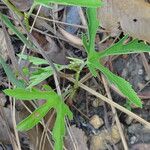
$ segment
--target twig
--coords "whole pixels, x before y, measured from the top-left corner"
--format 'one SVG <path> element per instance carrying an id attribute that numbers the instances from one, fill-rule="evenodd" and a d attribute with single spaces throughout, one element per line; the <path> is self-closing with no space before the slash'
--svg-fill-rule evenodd
<path id="1" fill-rule="evenodd" d="M 41 17 L 43 16 L 38 16 L 38 18 L 51 22 L 54 22 L 58 24 L 66 25 L 80 28 L 85 29 L 87 29 L 87 26 L 80 25 L 68 23 L 60 21 L 47 18 Z M 30 16 L 35 17 L 35 15 L 33 14 Z"/>
<path id="2" fill-rule="evenodd" d="M 48 134 L 52 135 L 51 131 L 48 129 L 47 131 L 49 132 L 47 133 L 46 134 L 48 140 L 51 146 L 52 147 L 53 147 L 51 141 L 49 139 L 50 136 L 47 134 L 50 133 Z M 26 106 L 26 105 L 22 100 L 21 103 L 30 114 L 33 112 L 27 107 L 29 106 Z M 46 127 L 46 126 L 43 120 L 39 123 L 43 126 L 44 130 Z M 35 108 L 36 108 L 35 105 L 31 105 Z M 32 102 L 31 104 L 33 104 Z"/>
<path id="3" fill-rule="evenodd" d="M 31 33 L 33 29 L 37 18 L 39 13 L 40 13 L 41 7 L 39 7 L 36 15 L 33 21 L 32 25 L 30 29 L 30 33 Z M 23 54 L 26 48 L 26 45 L 24 45 L 22 51 L 21 52 L 21 56 Z M 21 59 L 23 58 L 19 58 L 19 65 L 21 63 Z"/>
<path id="4" fill-rule="evenodd" d="M 148 63 L 144 53 L 141 53 L 140 55 L 142 59 L 143 65 L 148 76 L 150 79 L 150 67 Z"/>
<path id="5" fill-rule="evenodd" d="M 92 77 L 92 74 L 90 72 L 84 76 L 80 81 L 82 83 L 86 82 L 88 80 Z"/>
<path id="6" fill-rule="evenodd" d="M 106 102 L 110 105 L 111 105 L 121 111 L 125 113 L 141 123 L 141 124 L 148 125 L 146 126 L 150 128 L 150 123 L 145 120 L 132 112 L 116 103 L 108 98 L 97 92 L 85 85 L 80 82 L 78 82 L 78 86 L 87 91 L 93 95 L 101 99 Z M 75 82 L 75 79 L 67 77 L 64 73 L 60 72 L 61 76 L 67 79 L 72 82 Z"/>
<path id="7" fill-rule="evenodd" d="M 9 138 L 12 145 L 13 149 L 17 149 L 17 145 L 14 135 L 11 131 L 8 124 L 8 120 L 6 120 L 6 113 L 5 115 L 4 111 L 2 106 L 0 109 L 0 117 L 1 123 L 5 128 L 6 126 L 6 133 L 7 131 L 6 135 L 8 133 Z M 5 121 L 2 121 L 3 120 Z"/>
<path id="8" fill-rule="evenodd" d="M 10 58 L 13 66 L 16 72 L 20 72 L 19 73 L 23 79 L 27 82 L 27 79 L 26 79 L 18 65 L 17 60 L 15 56 L 15 52 L 13 46 L 11 42 L 11 40 L 6 29 L 5 25 L 2 23 L 2 27 L 4 32 L 5 39 L 7 44 L 6 47 L 7 45 L 7 50 Z"/>
<path id="9" fill-rule="evenodd" d="M 20 70 L 19 69 L 15 55 L 15 54 L 12 43 L 11 44 L 11 40 L 7 32 L 7 31 L 5 26 L 2 21 L 3 34 L 4 33 L 6 44 L 7 42 L 6 48 L 7 46 L 7 50 L 9 54 L 9 56 L 12 62 L 13 66 L 15 70 L 16 71 Z"/>
<path id="10" fill-rule="evenodd" d="M 114 107 L 112 105 L 111 107 L 113 114 L 115 114 L 116 125 L 117 125 L 121 138 L 124 148 L 124 150 L 128 150 L 127 142 L 126 142 L 123 132 L 123 128 L 122 130 L 121 124 L 118 117 L 117 113 Z M 102 74 L 102 81 L 103 81 L 106 92 L 109 99 L 112 100 L 111 94 L 106 80 Z"/>
<path id="11" fill-rule="evenodd" d="M 18 133 L 17 128 L 16 117 L 15 104 L 15 99 L 12 99 L 12 106 L 11 104 L 12 110 L 12 120 L 14 129 L 14 133 L 16 138 L 16 141 L 18 149 L 16 150 L 21 150 L 21 146 Z"/>

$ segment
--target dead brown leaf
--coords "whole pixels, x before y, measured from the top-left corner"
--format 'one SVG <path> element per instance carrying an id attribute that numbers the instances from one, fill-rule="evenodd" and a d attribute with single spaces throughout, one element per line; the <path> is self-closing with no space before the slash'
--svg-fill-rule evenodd
<path id="1" fill-rule="evenodd" d="M 112 33 L 112 35 L 116 35 L 119 31 L 119 25 L 125 34 L 126 33 L 135 38 L 136 38 L 150 42 L 150 29 L 149 31 L 150 23 L 150 4 L 147 2 L 143 0 L 103 0 L 104 6 L 98 9 L 98 17 L 100 20 L 102 27 L 106 29 L 107 31 Z"/>
<path id="2" fill-rule="evenodd" d="M 30 9 L 31 6 L 33 2 L 33 0 L 9 0 L 11 3 L 21 11 L 28 11 L 26 10 Z"/>
<path id="3" fill-rule="evenodd" d="M 4 33 L 0 28 L 0 44 L 1 42 L 0 47 L 0 54 L 5 60 L 5 62 L 8 58 L 8 55 L 6 42 Z"/>
<path id="4" fill-rule="evenodd" d="M 43 35 L 39 33 L 34 31 L 33 33 L 32 31 L 32 35 L 36 38 L 37 41 L 44 50 L 47 56 L 55 63 L 64 65 L 68 63 L 69 62 L 67 58 L 66 57 L 66 53 L 65 49 L 63 49 L 58 46 L 57 45 L 53 39 L 47 36 L 46 37 Z"/>
<path id="5" fill-rule="evenodd" d="M 76 36 L 71 34 L 63 29 L 64 28 L 59 27 L 59 30 L 64 37 L 69 41 L 67 42 L 71 42 L 71 43 L 79 46 L 83 46 L 82 40 L 78 37 Z"/>

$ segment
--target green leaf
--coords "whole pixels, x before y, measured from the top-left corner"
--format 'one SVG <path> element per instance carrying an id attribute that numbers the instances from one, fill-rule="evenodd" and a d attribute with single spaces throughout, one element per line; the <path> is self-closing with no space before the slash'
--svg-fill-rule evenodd
<path id="1" fill-rule="evenodd" d="M 88 37 L 87 37 L 84 35 L 82 40 L 85 48 L 86 48 L 87 52 L 88 53 L 92 53 L 94 51 L 95 47 L 95 38 L 97 30 L 99 26 L 99 22 L 97 18 L 97 9 L 95 8 L 87 8 L 88 25 Z"/>
<path id="2" fill-rule="evenodd" d="M 37 85 L 41 82 L 43 81 L 52 75 L 53 75 L 53 69 L 50 67 L 47 67 L 43 68 L 39 68 L 35 73 L 34 71 L 30 77 L 29 85 L 28 88 L 30 88 Z M 66 68 L 68 68 L 68 66 L 60 65 L 55 64 L 55 68 L 56 67 L 58 71 L 62 70 Z"/>
<path id="3" fill-rule="evenodd" d="M 94 77 L 98 76 L 97 75 L 97 71 L 96 70 L 91 63 L 87 62 L 87 65 L 89 70 Z"/>
<path id="4" fill-rule="evenodd" d="M 114 74 L 98 62 L 93 62 L 95 63 L 91 62 L 93 63 L 91 64 L 93 68 L 94 70 L 94 68 L 99 70 L 106 76 L 109 81 L 118 87 L 118 88 L 127 98 L 129 100 L 134 104 L 137 106 L 142 108 L 142 103 L 140 99 L 137 95 L 135 91 L 133 89 L 129 82 L 126 81 L 122 78 Z"/>
<path id="5" fill-rule="evenodd" d="M 49 66 L 50 67 L 46 67 L 42 68 L 43 67 L 37 68 L 37 70 L 36 71 L 31 73 L 29 84 L 30 85 L 26 88 L 32 88 L 34 86 L 38 85 L 38 84 L 46 79 L 52 75 L 53 75 L 53 69 Z M 44 59 L 38 58 L 39 57 L 30 56 L 22 54 L 18 54 L 19 57 L 34 64 L 35 65 L 44 65 L 49 63 Z M 54 64 L 58 71 L 59 71 L 63 69 L 68 68 L 68 67 L 69 66 L 65 65 Z"/>
<path id="6" fill-rule="evenodd" d="M 50 92 L 48 91 L 42 91 L 35 89 L 27 90 L 19 88 L 15 88 L 17 89 L 8 89 L 4 90 L 4 92 L 5 94 L 16 98 L 17 99 L 26 100 L 41 99 L 48 99 L 50 96 L 53 100 L 54 99 L 58 98 L 57 94 L 55 92 L 51 91 Z"/>
<path id="7" fill-rule="evenodd" d="M 54 149 L 57 150 L 62 150 L 63 148 L 63 138 L 65 134 L 65 116 L 68 116 L 71 120 L 72 118 L 72 114 L 69 109 L 70 108 L 66 107 L 67 106 L 62 104 L 64 103 L 60 103 L 57 107 L 56 109 L 58 113 L 59 110 L 59 115 L 57 112 L 57 117 L 55 123 L 55 125 L 53 129 L 53 135 L 54 135 L 53 137 L 56 143 L 55 144 Z"/>
<path id="8" fill-rule="evenodd" d="M 99 54 L 98 54 L 100 58 L 112 55 L 130 54 L 133 53 L 150 52 L 150 46 L 146 44 L 143 42 L 141 42 L 137 39 L 135 39 L 126 44 L 123 43 L 127 40 L 128 36 L 127 35 L 125 36 L 118 42 L 112 46 L 105 50 Z"/>
<path id="9" fill-rule="evenodd" d="M 142 107 L 142 103 L 140 99 L 138 97 L 135 91 L 133 90 L 131 85 L 126 81 L 120 77 L 115 75 L 110 71 L 99 63 L 99 59 L 105 56 L 108 56 L 113 54 L 128 53 L 130 52 L 131 54 L 134 50 L 134 52 L 148 51 L 149 47 L 143 43 L 138 43 L 138 40 L 134 40 L 125 45 L 123 45 L 124 42 L 127 38 L 127 36 L 126 36 L 120 41 L 116 44 L 110 48 L 109 48 L 105 51 L 100 53 L 96 52 L 94 46 L 95 42 L 95 38 L 99 23 L 97 20 L 96 9 L 94 8 L 89 8 L 87 9 L 88 21 L 89 21 L 88 26 L 88 39 L 84 34 L 83 37 L 83 43 L 86 50 L 88 54 L 88 57 L 86 62 L 89 69 L 93 76 L 97 76 L 97 69 L 101 71 L 107 78 L 108 80 L 118 87 L 119 90 L 133 103 L 137 106 Z"/>
<path id="10" fill-rule="evenodd" d="M 13 31 L 24 44 L 26 44 L 27 47 L 33 49 L 34 47 L 34 45 L 28 40 L 26 38 L 22 33 L 18 31 L 18 30 L 11 22 L 7 17 L 7 16 L 2 14 L 1 12 L 0 15 L 0 19 L 5 23 L 7 27 Z"/>
<path id="11" fill-rule="evenodd" d="M 66 5 L 73 5 L 87 7 L 98 7 L 102 5 L 102 4 L 101 0 L 34 0 L 35 5 L 36 4 L 38 4 L 42 5 L 47 6 L 51 3 L 56 3 Z"/>
<path id="12" fill-rule="evenodd" d="M 68 116 L 71 120 L 73 116 L 71 111 L 70 111 L 68 107 L 54 91 L 40 91 L 35 89 L 29 90 L 25 89 L 21 89 L 15 88 L 17 89 L 10 89 L 4 90 L 5 94 L 14 97 L 18 99 L 26 100 L 39 99 L 45 99 L 46 101 L 47 102 L 38 108 L 30 115 L 25 119 L 18 124 L 17 128 L 21 131 L 26 131 L 32 128 L 38 123 L 41 121 L 41 120 L 47 113 L 51 108 L 53 108 L 55 109 L 57 113 L 56 120 L 53 130 L 53 137 L 55 141 L 55 145 L 54 146 L 56 150 L 62 150 L 63 144 L 63 138 L 65 134 L 65 117 Z"/>
<path id="13" fill-rule="evenodd" d="M 39 68 L 34 72 L 32 73 L 30 77 L 29 86 L 26 88 L 31 88 L 36 85 L 43 81 L 49 77 L 53 74 L 53 71 L 51 67 L 49 67 L 41 68 L 43 67 Z M 18 54 L 19 57 L 27 61 L 29 61 L 29 62 L 34 64 L 35 65 L 41 65 L 48 64 L 48 62 L 44 59 L 43 59 L 36 57 L 26 55 L 22 54 Z"/>
<path id="14" fill-rule="evenodd" d="M 38 108 L 30 115 L 22 121 L 17 125 L 17 129 L 20 131 L 27 131 L 31 129 L 41 121 L 42 119 L 48 112 L 53 106 L 53 104 L 49 105 L 51 104 L 46 103 L 44 104 Z"/>
<path id="15" fill-rule="evenodd" d="M 99 22 L 97 18 L 97 9 L 93 8 L 87 8 L 87 15 L 89 23 L 88 24 L 88 33 L 89 45 L 89 49 L 91 53 L 95 48 L 95 37 L 99 26 Z"/>
<path id="16" fill-rule="evenodd" d="M 48 64 L 47 60 L 36 57 L 30 56 L 23 54 L 17 54 L 18 57 L 25 60 L 29 61 L 29 62 L 34 64 L 35 65 L 40 65 L 47 64 L 48 66 Z"/>
<path id="17" fill-rule="evenodd" d="M 43 89 L 45 89 L 47 91 L 53 91 L 53 90 L 49 85 L 45 84 L 43 85 Z"/>
<path id="18" fill-rule="evenodd" d="M 2 66 L 8 78 L 12 84 L 20 88 L 25 88 L 25 83 L 24 85 L 23 81 L 18 80 L 15 76 L 11 69 L 6 63 L 2 57 L 0 55 L 0 63 Z"/>
<path id="19" fill-rule="evenodd" d="M 44 67 L 46 68 L 41 68 L 36 71 L 37 72 L 32 73 L 32 76 L 31 74 L 29 84 L 28 88 L 30 88 L 37 85 L 52 75 L 53 75 L 53 71 L 51 67 Z"/>

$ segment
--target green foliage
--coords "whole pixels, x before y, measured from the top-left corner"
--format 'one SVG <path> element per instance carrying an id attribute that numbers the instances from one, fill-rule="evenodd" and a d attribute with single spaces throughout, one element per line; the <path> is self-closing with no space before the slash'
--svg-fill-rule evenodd
<path id="1" fill-rule="evenodd" d="M 129 36 L 126 36 L 120 40 L 120 41 L 104 51 L 99 53 L 95 51 L 95 38 L 97 30 L 98 30 L 99 22 L 97 19 L 97 11 L 96 7 L 101 6 L 102 4 L 101 0 L 41 0 L 35 0 L 29 12 L 24 15 L 27 23 L 28 23 L 28 18 L 36 5 L 43 5 L 49 7 L 49 3 L 55 3 L 67 5 L 74 5 L 87 7 L 88 28 L 88 33 L 83 35 L 83 43 L 88 55 L 87 61 L 85 62 L 81 60 L 77 59 L 71 58 L 71 64 L 67 66 L 62 66 L 55 64 L 57 70 L 61 70 L 65 68 L 74 69 L 77 73 L 76 80 L 78 83 L 80 72 L 86 64 L 93 75 L 93 76 L 97 76 L 97 70 L 101 71 L 112 84 L 113 84 L 127 97 L 129 105 L 133 103 L 137 106 L 142 107 L 141 99 L 140 100 L 130 84 L 119 76 L 117 76 L 110 71 L 99 62 L 101 58 L 112 55 L 116 55 L 134 53 L 146 52 L 150 52 L 150 47 L 142 42 L 139 42 L 136 38 L 125 45 L 125 42 Z M 35 100 L 44 99 L 47 101 L 43 105 L 38 108 L 30 115 L 25 119 L 18 124 L 17 128 L 21 131 L 26 131 L 38 124 L 47 113 L 52 108 L 56 110 L 57 115 L 55 123 L 53 130 L 53 137 L 55 141 L 55 150 L 63 150 L 63 139 L 65 132 L 65 117 L 67 116 L 72 120 L 72 113 L 62 100 L 60 96 L 59 96 L 47 85 L 44 86 L 45 91 L 41 91 L 36 89 L 32 89 L 32 87 L 40 83 L 53 74 L 52 68 L 50 66 L 46 67 L 41 67 L 38 65 L 48 65 L 47 61 L 43 59 L 31 56 L 23 55 L 17 55 L 21 58 L 30 62 L 35 65 L 36 71 L 30 73 L 29 70 L 26 70 L 26 74 L 28 74 L 30 79 L 29 84 L 27 88 L 22 82 L 17 79 L 9 67 L 0 55 L 0 63 L 3 67 L 9 79 L 17 88 L 4 90 L 7 95 L 14 97 L 21 100 Z M 14 32 L 23 43 L 27 45 L 28 48 L 33 49 L 35 48 L 34 44 L 30 41 L 21 33 L 17 29 L 6 16 L 0 13 L 0 18 L 6 25 L 9 28 Z M 12 10 L 17 10 L 8 3 L 5 3 L 11 6 Z M 18 10 L 14 12 L 18 13 L 18 15 L 22 16 Z M 74 87 L 77 88 L 77 82 Z"/>
<path id="2" fill-rule="evenodd" d="M 95 66 L 93 66 L 94 68 L 99 70 L 106 76 L 109 81 L 118 87 L 118 88 L 128 99 L 132 103 L 139 107 L 142 107 L 142 103 L 140 99 L 137 95 L 135 91 L 133 90 L 131 84 L 130 86 L 129 82 L 126 81 L 122 78 L 118 76 L 117 76 L 110 71 L 105 67 L 99 63 L 94 63 Z"/>
<path id="3" fill-rule="evenodd" d="M 99 54 L 100 57 L 104 57 L 112 55 L 130 54 L 133 53 L 150 52 L 150 46 L 146 44 L 145 43 L 140 41 L 137 39 L 135 39 L 126 44 L 124 44 L 128 37 L 127 35 L 125 36 L 118 42 L 112 46 L 100 53 Z"/>
<path id="4" fill-rule="evenodd" d="M 42 119 L 48 112 L 53 106 L 46 102 L 47 103 L 45 103 L 41 106 L 36 109 L 33 113 L 20 122 L 17 126 L 17 128 L 18 130 L 24 132 L 22 131 L 27 131 L 31 129 L 41 121 Z"/>
<path id="5" fill-rule="evenodd" d="M 96 16 L 97 12 L 97 9 L 93 8 L 87 8 L 87 16 L 89 21 L 88 24 L 88 37 L 85 35 L 83 35 L 83 43 L 88 54 L 91 53 L 95 52 L 93 51 L 95 48 L 95 43 L 94 45 L 95 41 L 95 37 L 97 30 L 99 26 L 99 21 L 97 19 L 97 14 Z"/>
<path id="6" fill-rule="evenodd" d="M 42 65 L 47 64 L 48 66 L 48 64 L 47 60 L 36 57 L 30 56 L 23 54 L 17 54 L 18 57 L 25 60 L 30 62 L 31 63 L 35 65 Z"/>
<path id="7" fill-rule="evenodd" d="M 29 84 L 28 88 L 30 88 L 37 85 L 52 75 L 53 75 L 53 69 L 50 67 L 43 67 L 45 68 L 41 67 L 39 68 L 37 68 L 35 72 L 32 72 L 29 78 Z"/>
<path id="8" fill-rule="evenodd" d="M 87 63 L 87 65 L 89 69 L 94 76 L 97 76 L 97 70 L 101 71 L 107 78 L 110 82 L 117 86 L 118 88 L 127 98 L 129 100 L 134 104 L 139 107 L 142 107 L 142 103 L 141 101 L 134 90 L 133 90 L 131 85 L 126 81 L 122 78 L 117 76 L 111 72 L 106 68 L 102 65 L 100 63 L 100 58 L 114 54 L 127 53 L 131 52 L 131 50 L 135 52 L 137 52 L 137 48 L 138 50 L 138 52 L 144 51 L 144 50 L 147 51 L 148 46 L 143 44 L 144 43 L 138 43 L 138 41 L 136 40 L 132 41 L 129 43 L 125 45 L 123 45 L 123 41 L 127 38 L 126 36 L 117 44 L 112 47 L 114 48 L 109 48 L 109 49 L 101 53 L 96 52 L 94 46 L 95 38 L 98 27 L 98 22 L 96 18 L 97 14 L 96 14 L 97 12 L 95 8 L 88 8 L 87 12 L 88 16 L 88 22 L 89 20 L 88 27 L 88 36 L 87 38 L 84 34 L 83 39 L 83 43 L 86 50 L 88 54 Z M 143 50 L 139 50 L 141 49 L 139 48 L 143 48 Z M 93 18 L 94 16 L 94 20 Z"/>
<path id="9" fill-rule="evenodd" d="M 107 78 L 109 81 L 118 87 L 118 88 L 128 99 L 129 100 L 134 104 L 139 107 L 142 107 L 142 103 L 141 101 L 134 90 L 133 91 L 131 84 L 130 86 L 129 82 L 126 81 L 122 78 L 118 76 L 117 76 L 107 69 L 107 68 L 100 64 L 98 59 L 93 59 L 95 58 L 91 59 L 87 62 L 87 64 L 88 66 L 93 75 L 95 76 L 97 75 L 97 71 L 95 70 L 98 70 L 102 72 Z"/>
<path id="10" fill-rule="evenodd" d="M 9 9 L 16 14 L 17 14 L 17 16 L 21 19 L 23 17 L 23 13 L 21 11 L 20 13 L 20 9 L 19 11 L 12 3 L 11 4 L 9 0 L 3 0 L 3 3 L 6 4 Z"/>
<path id="11" fill-rule="evenodd" d="M 25 88 L 25 83 L 22 81 L 17 79 L 11 69 L 6 63 L 2 57 L 0 55 L 0 63 L 2 66 L 8 78 L 12 84 L 16 86 L 21 88 Z"/>
<path id="12" fill-rule="evenodd" d="M 34 0 L 34 4 L 38 4 L 46 6 L 49 6 L 50 3 L 56 3 L 66 5 L 74 5 L 86 7 L 97 7 L 101 6 L 102 3 L 101 0 Z"/>
<path id="13" fill-rule="evenodd" d="M 33 49 L 34 47 L 34 45 L 30 42 L 32 41 L 27 40 L 27 38 L 19 31 L 18 30 L 11 22 L 8 18 L 8 17 L 4 15 L 1 13 L 0 14 L 0 19 L 5 23 L 7 27 L 13 31 L 24 44 L 29 48 Z"/>
<path id="14" fill-rule="evenodd" d="M 52 75 L 53 75 L 53 70 L 50 66 L 48 67 L 37 67 L 37 65 L 44 65 L 49 63 L 46 60 L 36 57 L 26 55 L 22 54 L 18 54 L 19 57 L 27 61 L 28 61 L 34 65 L 36 65 L 36 67 L 34 69 L 35 71 L 31 73 L 29 78 L 30 80 L 29 79 L 29 84 L 28 88 L 32 88 L 34 86 L 38 85 L 38 84 L 46 79 Z M 69 60 L 70 58 L 70 64 L 68 65 L 61 65 L 55 64 L 55 68 L 56 67 L 58 71 L 65 69 L 65 68 L 76 71 L 76 72 L 80 72 L 85 65 L 84 61 L 76 58 L 72 58 L 68 57 Z"/>
<path id="15" fill-rule="evenodd" d="M 56 110 L 57 114 L 56 120 L 55 123 L 53 130 L 53 135 L 55 142 L 55 146 L 54 146 L 56 150 L 62 150 L 63 146 L 63 137 L 65 133 L 65 117 L 68 116 L 70 120 L 71 119 L 73 118 L 72 113 L 69 109 L 67 105 L 62 101 L 60 96 L 59 96 L 53 91 L 42 91 L 35 89 L 29 90 L 17 88 L 15 89 L 8 89 L 4 90 L 4 93 L 17 99 L 24 100 L 32 100 L 37 99 L 37 100 L 41 99 L 45 99 L 46 101 L 43 105 L 38 108 L 30 115 L 27 118 L 22 121 L 17 125 L 17 129 L 21 131 L 27 131 L 32 128 L 40 122 L 42 118 L 46 115 L 49 110 L 53 108 Z"/>
<path id="16" fill-rule="evenodd" d="M 80 72 L 83 68 L 85 65 L 84 61 L 80 59 L 68 57 L 70 59 L 70 63 L 67 67 L 68 69 L 73 70 L 77 72 Z"/>
<path id="17" fill-rule="evenodd" d="M 32 87 L 37 85 L 52 75 L 53 75 L 53 70 L 50 66 L 48 67 L 37 67 L 37 65 L 48 65 L 48 62 L 44 59 L 43 59 L 36 57 L 26 55 L 20 54 L 18 54 L 19 57 L 23 59 L 28 61 L 34 65 L 36 65 L 35 69 L 36 68 L 35 70 L 34 68 L 35 71 L 31 73 L 30 78 L 29 76 L 30 81 L 29 79 L 29 84 L 28 88 L 32 88 Z M 59 71 L 63 69 L 68 68 L 68 66 L 62 65 L 54 64 L 57 70 Z"/>

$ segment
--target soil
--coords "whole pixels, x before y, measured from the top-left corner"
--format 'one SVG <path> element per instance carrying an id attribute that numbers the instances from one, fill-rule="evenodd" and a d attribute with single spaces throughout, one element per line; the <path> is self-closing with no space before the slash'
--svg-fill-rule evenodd
<path id="1" fill-rule="evenodd" d="M 81 88 L 77 88 L 76 92 L 72 99 L 66 99 L 67 103 L 73 113 L 73 120 L 69 121 L 69 126 L 71 127 L 74 137 L 78 139 L 75 144 L 78 145 L 78 150 L 102 150 L 106 149 L 115 150 L 124 150 L 121 140 L 121 137 L 115 122 L 115 114 L 113 114 L 110 105 L 99 99 Z M 131 83 L 134 89 L 142 99 L 143 105 L 142 109 L 132 106 L 130 110 L 150 123 L 150 75 L 145 66 L 150 64 L 150 56 L 148 53 L 142 54 L 136 54 L 116 56 L 110 57 L 104 60 L 105 65 L 114 73 L 122 77 Z M 127 143 L 129 150 L 150 150 L 150 129 L 123 112 L 117 110 L 119 121 L 123 130 L 123 134 Z M 6 75 L 2 67 L 0 65 L 0 105 L 1 109 L 0 114 L 4 113 L 5 118 L 0 117 L 0 129 L 5 125 L 4 129 L 0 135 L 0 150 L 15 150 L 9 136 L 7 137 L 1 137 L 8 134 L 12 134 L 15 138 L 14 130 L 12 126 L 12 119 L 9 124 L 9 120 L 8 116 L 12 114 L 12 102 L 8 97 L 4 95 L 3 90 L 10 86 Z M 86 60 L 87 55 L 83 47 L 74 44 L 67 40 L 63 40 L 57 35 L 47 29 L 42 30 L 36 26 L 43 34 L 45 43 L 46 39 L 45 33 L 50 35 L 58 50 L 55 54 L 63 54 L 59 50 L 65 50 L 65 54 L 59 56 L 65 57 L 69 56 Z M 68 6 L 69 7 L 60 6 L 58 10 L 58 21 L 73 24 L 82 24 L 84 18 L 80 19 L 78 12 L 80 8 Z M 100 30 L 97 34 L 96 41 L 96 49 L 100 49 L 109 47 L 112 44 L 117 41 L 122 37 L 123 33 L 115 37 L 111 37 L 107 32 L 100 28 Z M 105 96 L 107 95 L 100 72 L 98 77 L 90 77 L 83 83 L 92 89 Z M 30 135 L 38 131 L 36 129 L 30 133 L 19 133 L 20 142 L 23 150 L 31 149 L 32 145 L 34 150 L 38 150 L 33 145 L 37 142 L 35 138 L 30 141 L 29 135 Z M 22 52 L 23 45 L 21 42 L 16 36 L 9 33 L 17 61 L 18 61 L 17 53 Z M 113 100 L 114 101 L 122 106 L 127 107 L 127 100 L 123 97 L 110 86 L 111 95 Z M 84 28 L 80 28 L 69 26 L 64 26 L 67 32 L 75 36 L 81 37 L 81 33 L 86 31 Z M 28 113 L 24 111 L 24 105 L 19 101 L 16 105 L 16 114 L 22 114 L 23 117 L 18 119 L 26 118 L 25 117 Z M 65 145 L 67 150 L 74 150 L 73 143 L 67 131 L 65 138 Z M 73 84 L 66 79 L 62 78 L 60 81 L 62 91 L 66 91 L 67 87 L 69 89 Z M 55 90 L 54 78 L 50 77 L 36 87 L 41 88 L 44 83 L 48 84 Z M 32 68 L 32 64 L 30 64 L 26 61 L 21 61 L 19 68 L 27 67 Z M 12 69 L 14 68 L 9 53 L 7 53 L 6 61 Z M 84 68 L 80 75 L 80 80 L 89 73 L 89 69 Z M 41 55 L 35 52 L 31 52 L 29 49 L 25 49 L 25 53 L 31 55 L 41 57 Z M 39 125 L 39 133 L 36 134 L 40 140 L 41 136 L 42 136 L 43 128 Z M 74 71 L 66 70 L 62 71 L 67 74 L 74 77 Z M 50 22 L 46 22 L 54 29 L 58 24 L 54 24 Z M 11 17 L 13 17 L 8 8 L 4 11 Z M 47 18 L 51 19 L 52 11 Z M 1 1 L 0 2 L 0 6 L 5 6 Z M 28 106 L 33 109 L 31 102 Z M 18 28 L 19 25 L 14 20 L 14 22 Z M 66 39 L 63 34 L 61 34 L 62 38 Z M 3 110 L 8 109 L 7 113 Z M 51 117 L 50 113 L 47 118 Z M 47 8 L 43 11 L 47 12 Z M 98 43 L 104 40 L 101 44 Z M 38 102 L 43 104 L 43 101 Z M 3 30 L 1 26 L 0 30 Z M 54 142 L 50 136 L 52 142 Z M 59 30 L 57 31 L 60 35 Z M 2 56 L 5 55 L 3 52 Z M 53 119 L 53 124 L 55 119 Z M 47 145 L 49 145 L 47 140 Z M 109 38 L 105 38 L 109 36 Z M 82 143 L 82 139 L 84 139 Z"/>

